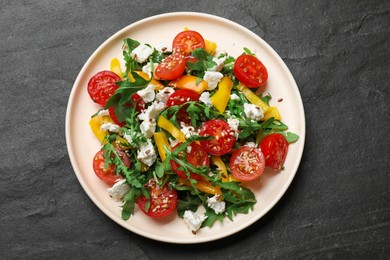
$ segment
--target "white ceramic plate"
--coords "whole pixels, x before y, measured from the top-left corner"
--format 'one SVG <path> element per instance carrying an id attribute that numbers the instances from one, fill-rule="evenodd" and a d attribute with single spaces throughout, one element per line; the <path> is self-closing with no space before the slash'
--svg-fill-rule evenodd
<path id="1" fill-rule="evenodd" d="M 68 151 L 73 168 L 80 183 L 93 202 L 110 218 L 130 231 L 151 239 L 173 243 L 190 244 L 216 240 L 233 234 L 247 227 L 257 221 L 273 207 L 286 191 L 294 177 L 300 162 L 304 146 L 305 132 L 305 119 L 303 105 L 298 88 L 289 70 L 277 53 L 263 40 L 247 29 L 231 21 L 218 17 L 206 14 L 182 12 L 154 16 L 135 23 L 119 31 L 102 44 L 91 56 L 83 67 L 74 84 L 68 104 L 66 119 L 66 135 Z M 216 42 L 220 51 L 226 51 L 231 55 L 236 57 L 243 52 L 243 47 L 247 47 L 256 53 L 268 70 L 269 76 L 266 90 L 272 94 L 271 105 L 277 105 L 282 115 L 282 121 L 289 126 L 289 131 L 296 133 L 300 136 L 300 140 L 290 146 L 285 165 L 285 170 L 277 173 L 268 170 L 261 176 L 261 180 L 251 187 L 255 194 L 258 202 L 250 213 L 236 216 L 233 222 L 216 223 L 212 228 L 203 228 L 194 236 L 185 223 L 175 215 L 161 220 L 150 219 L 137 209 L 134 215 L 127 221 L 121 220 L 121 208 L 107 195 L 107 186 L 95 176 L 92 167 L 92 158 L 99 149 L 100 144 L 91 131 L 88 123 L 90 118 L 100 107 L 92 102 L 87 92 L 87 82 L 96 72 L 109 69 L 111 59 L 115 57 L 122 60 L 121 46 L 124 38 L 129 37 L 156 47 L 161 42 L 170 44 L 177 33 L 182 31 L 184 27 L 200 32 L 204 38 Z M 283 98 L 283 102 L 277 102 L 279 98 Z"/>

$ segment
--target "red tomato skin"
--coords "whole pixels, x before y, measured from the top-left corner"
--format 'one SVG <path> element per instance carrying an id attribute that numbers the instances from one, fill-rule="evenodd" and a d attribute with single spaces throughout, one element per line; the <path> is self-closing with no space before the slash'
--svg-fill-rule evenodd
<path id="1" fill-rule="evenodd" d="M 134 106 L 134 103 L 136 106 L 136 110 L 139 114 L 145 107 L 145 103 L 143 99 L 136 93 L 134 95 L 133 93 L 132 100 L 133 104 L 127 104 L 130 106 Z M 114 110 L 114 106 L 112 106 L 108 109 L 110 117 L 113 119 L 114 123 L 122 127 L 123 126 L 125 125 L 125 122 L 120 122 L 116 115 Z"/>
<path id="2" fill-rule="evenodd" d="M 236 60 L 234 66 L 234 74 L 239 81 L 246 86 L 250 88 L 257 88 L 263 86 L 266 82 L 268 78 L 268 73 L 266 68 L 261 61 L 252 55 L 246 54 L 241 54 Z"/>
<path id="3" fill-rule="evenodd" d="M 87 86 L 87 90 L 91 98 L 94 102 L 99 104 L 105 106 L 109 98 L 114 94 L 118 87 L 115 83 L 121 80 L 119 76 L 113 72 L 106 70 L 97 73 L 90 79 Z"/>
<path id="4" fill-rule="evenodd" d="M 261 142 L 259 146 L 266 159 L 266 165 L 270 167 L 275 170 L 279 170 L 282 169 L 284 163 L 287 156 L 287 153 L 289 145 L 284 135 L 283 135 L 279 133 L 273 133 L 268 135 L 261 141 Z"/>
<path id="5" fill-rule="evenodd" d="M 212 136 L 216 138 L 209 140 L 204 140 L 200 141 L 201 144 L 205 149 L 208 153 L 216 156 L 220 156 L 229 153 L 232 149 L 236 140 L 234 134 L 233 130 L 231 128 L 228 123 L 223 120 L 219 119 L 213 119 L 203 123 L 199 133 L 200 136 Z"/>
<path id="6" fill-rule="evenodd" d="M 93 167 L 94 171 L 98 178 L 102 180 L 104 182 L 112 186 L 114 184 L 118 181 L 122 179 L 122 176 L 118 175 L 116 175 L 115 170 L 115 165 L 111 164 L 106 168 L 105 167 L 105 163 L 106 159 L 104 157 L 104 152 L 105 151 L 101 150 L 96 153 L 96 154 L 93 159 Z M 118 155 L 120 156 L 125 166 L 130 167 L 130 160 L 124 152 L 120 150 L 117 150 Z"/>
<path id="7" fill-rule="evenodd" d="M 192 101 L 199 101 L 200 95 L 197 93 L 193 91 L 186 89 L 179 89 L 172 93 L 169 97 L 166 104 L 169 107 L 176 105 L 181 105 L 187 102 Z"/>
<path id="8" fill-rule="evenodd" d="M 196 143 L 191 143 L 189 146 L 191 147 L 189 152 L 187 149 L 185 150 L 186 156 L 188 162 L 195 166 L 209 166 L 210 162 L 209 156 L 208 155 L 205 149 L 200 145 Z M 172 170 L 180 177 L 184 179 L 187 179 L 188 177 L 184 171 L 177 169 L 181 166 L 179 164 L 172 160 L 170 162 Z M 195 180 L 200 180 L 203 178 L 201 175 L 194 173 L 191 172 L 189 177 Z M 177 144 L 173 149 L 177 148 L 181 144 Z"/>
<path id="9" fill-rule="evenodd" d="M 173 80 L 179 78 L 184 72 L 186 65 L 186 60 L 185 56 L 180 53 L 173 53 L 167 57 L 158 65 L 157 66 L 155 70 L 155 75 L 157 79 L 166 80 Z"/>
<path id="10" fill-rule="evenodd" d="M 177 205 L 178 197 L 176 189 L 171 189 L 167 183 L 164 187 L 159 187 L 156 183 L 154 179 L 150 179 L 144 186 L 149 189 L 151 199 L 149 211 L 145 211 L 145 206 L 148 201 L 148 199 L 143 195 L 136 199 L 136 202 L 143 213 L 152 218 L 161 218 L 170 215 L 175 209 Z"/>
<path id="11" fill-rule="evenodd" d="M 193 50 L 200 48 L 205 48 L 205 42 L 202 36 L 202 35 L 195 31 L 187 30 L 181 32 L 177 34 L 173 41 L 172 48 L 173 52 L 179 52 L 185 55 L 189 55 Z"/>
<path id="12" fill-rule="evenodd" d="M 234 177 L 239 180 L 245 182 L 254 180 L 260 177 L 264 171 L 265 167 L 265 160 L 264 156 L 260 150 L 256 147 L 243 146 L 232 154 L 229 164 L 231 170 Z"/>

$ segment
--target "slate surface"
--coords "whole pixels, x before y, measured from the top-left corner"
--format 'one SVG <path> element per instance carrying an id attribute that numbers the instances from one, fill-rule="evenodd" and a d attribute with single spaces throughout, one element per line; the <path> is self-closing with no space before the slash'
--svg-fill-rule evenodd
<path id="1" fill-rule="evenodd" d="M 307 1 L 191 1 L 75 1 L 69 0 L 19 1 L 1 0 L 0 5 L 0 57 L 1 61 L 0 134 L 0 259 L 184 259 L 280 259 L 301 258 L 386 259 L 390 252 L 390 162 L 390 104 L 389 100 L 390 62 L 390 1 Z M 172 11 L 189 11 L 204 12 L 227 18 L 248 28 L 264 39 L 279 53 L 294 75 L 303 99 L 307 123 L 307 135 L 304 155 L 295 179 L 282 200 L 263 218 L 252 226 L 231 237 L 203 245 L 183 245 L 179 246 L 152 241 L 129 232 L 110 220 L 90 200 L 76 179 L 67 154 L 65 135 L 65 117 L 68 98 L 74 81 L 84 63 L 96 48 L 110 36 L 125 26 L 149 16 Z"/>

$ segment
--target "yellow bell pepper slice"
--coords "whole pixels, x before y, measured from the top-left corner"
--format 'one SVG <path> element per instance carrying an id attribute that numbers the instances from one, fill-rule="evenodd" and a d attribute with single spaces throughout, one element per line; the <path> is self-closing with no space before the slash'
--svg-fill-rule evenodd
<path id="1" fill-rule="evenodd" d="M 175 80 L 170 82 L 169 85 L 170 86 L 174 88 L 185 89 L 191 90 L 199 94 L 200 94 L 207 89 L 208 85 L 208 83 L 202 79 L 199 78 L 195 76 L 189 75 L 184 75 Z"/>
<path id="2" fill-rule="evenodd" d="M 251 103 L 260 107 L 261 107 L 265 115 L 266 112 L 267 113 L 270 108 L 270 106 L 269 106 L 255 94 L 252 90 L 245 86 L 241 84 L 240 83 L 237 87 L 238 91 L 239 89 Z"/>
<path id="3" fill-rule="evenodd" d="M 122 72 L 119 60 L 117 58 L 113 58 L 111 61 L 110 66 L 110 71 L 114 72 L 116 74 L 120 77 L 123 78 L 123 72 Z"/>
<path id="4" fill-rule="evenodd" d="M 206 52 L 212 55 L 214 55 L 216 51 L 217 47 L 217 44 L 214 42 L 204 39 L 205 43 L 205 48 Z"/>
<path id="5" fill-rule="evenodd" d="M 171 147 L 169 143 L 165 133 L 163 132 L 156 132 L 155 134 L 154 132 L 154 137 L 155 141 L 160 157 L 162 161 L 165 161 L 166 157 L 166 152 L 165 147 L 167 147 L 170 151 L 171 149 Z"/>
<path id="6" fill-rule="evenodd" d="M 102 130 L 100 126 L 106 123 L 113 123 L 114 125 L 114 121 L 108 116 L 101 116 L 97 115 L 97 116 L 92 117 L 89 123 L 90 126 L 92 131 L 99 141 L 102 142 L 104 138 L 108 132 L 107 130 Z"/>
<path id="7" fill-rule="evenodd" d="M 218 167 L 218 171 L 220 176 L 221 176 L 222 182 L 226 182 L 239 181 L 233 176 L 228 174 L 226 166 L 220 156 L 211 156 L 212 163 Z"/>
<path id="8" fill-rule="evenodd" d="M 152 79 L 150 83 L 154 85 L 156 90 L 161 90 L 166 86 L 159 81 L 153 78 Z M 133 71 L 136 73 L 144 79 L 148 81 L 150 80 L 150 79 L 149 75 L 141 71 Z M 135 81 L 134 78 L 131 73 L 128 73 L 128 78 L 129 78 L 131 82 L 133 82 Z"/>
<path id="9" fill-rule="evenodd" d="M 157 125 L 168 132 L 174 137 L 181 142 L 185 142 L 186 140 L 185 135 L 172 123 L 166 118 L 164 116 L 160 115 L 157 121 Z"/>
<path id="10" fill-rule="evenodd" d="M 274 117 L 275 120 L 281 120 L 281 116 L 277 107 L 272 106 L 264 115 L 263 119 L 261 119 L 265 121 L 272 117 Z"/>
<path id="11" fill-rule="evenodd" d="M 201 180 L 195 184 L 195 186 L 198 190 L 209 194 L 216 195 L 222 195 L 222 192 L 219 186 L 213 186 L 210 182 Z M 179 178 L 179 183 L 183 184 L 190 187 L 191 185 L 190 181 Z"/>
<path id="12" fill-rule="evenodd" d="M 213 105 L 219 112 L 223 113 L 225 110 L 230 97 L 231 90 L 233 85 L 233 81 L 229 78 L 225 76 L 221 80 L 218 85 L 218 89 L 215 93 L 210 99 L 210 100 Z"/>

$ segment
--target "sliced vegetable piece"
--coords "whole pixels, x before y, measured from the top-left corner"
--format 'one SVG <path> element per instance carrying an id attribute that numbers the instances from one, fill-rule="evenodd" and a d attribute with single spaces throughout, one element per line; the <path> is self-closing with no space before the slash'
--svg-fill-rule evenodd
<path id="1" fill-rule="evenodd" d="M 184 75 L 179 78 L 175 80 L 170 82 L 169 85 L 170 86 L 174 88 L 185 89 L 191 90 L 199 94 L 200 94 L 207 89 L 208 85 L 208 83 L 202 79 L 195 76 L 189 75 Z"/>
<path id="2" fill-rule="evenodd" d="M 241 84 L 240 83 L 237 87 L 237 89 L 241 91 L 248 100 L 253 104 L 259 106 L 263 109 L 264 114 L 266 114 L 270 108 L 270 106 L 268 105 L 255 94 L 252 90 L 245 86 Z"/>
<path id="3" fill-rule="evenodd" d="M 166 118 L 164 116 L 160 115 L 157 122 L 157 125 L 168 132 L 174 137 L 181 142 L 185 142 L 186 141 L 184 133 L 183 133 L 172 123 Z"/>
<path id="4" fill-rule="evenodd" d="M 154 132 L 154 137 L 155 141 L 160 157 L 162 161 L 165 161 L 166 157 L 166 147 L 168 150 L 172 150 L 171 149 L 170 143 L 169 143 L 165 133 L 163 132 L 156 132 L 155 134 Z"/>
<path id="5" fill-rule="evenodd" d="M 213 186 L 210 182 L 203 180 L 199 180 L 195 185 L 195 187 L 200 191 L 204 192 L 208 194 L 215 195 L 222 195 L 222 192 L 219 186 Z M 187 181 L 181 178 L 179 178 L 179 183 L 183 184 L 187 186 L 191 187 L 191 185 L 190 181 L 187 180 Z"/>
<path id="6" fill-rule="evenodd" d="M 214 95 L 210 98 L 210 100 L 213 105 L 218 111 L 222 113 L 224 112 L 230 97 L 231 90 L 233 85 L 233 81 L 229 78 L 225 76 L 221 80 L 218 85 L 218 89 Z"/>
<path id="7" fill-rule="evenodd" d="M 121 67 L 120 62 L 117 58 L 113 58 L 111 61 L 110 66 L 110 71 L 114 72 L 116 74 L 121 78 L 123 78 L 123 73 Z"/>
<path id="8" fill-rule="evenodd" d="M 114 122 L 111 118 L 110 116 L 102 116 L 96 115 L 90 119 L 89 124 L 91 128 L 92 131 L 99 141 L 102 142 L 104 138 L 108 132 L 107 130 L 102 130 L 101 127 L 103 124 L 110 123 L 114 124 Z"/>

